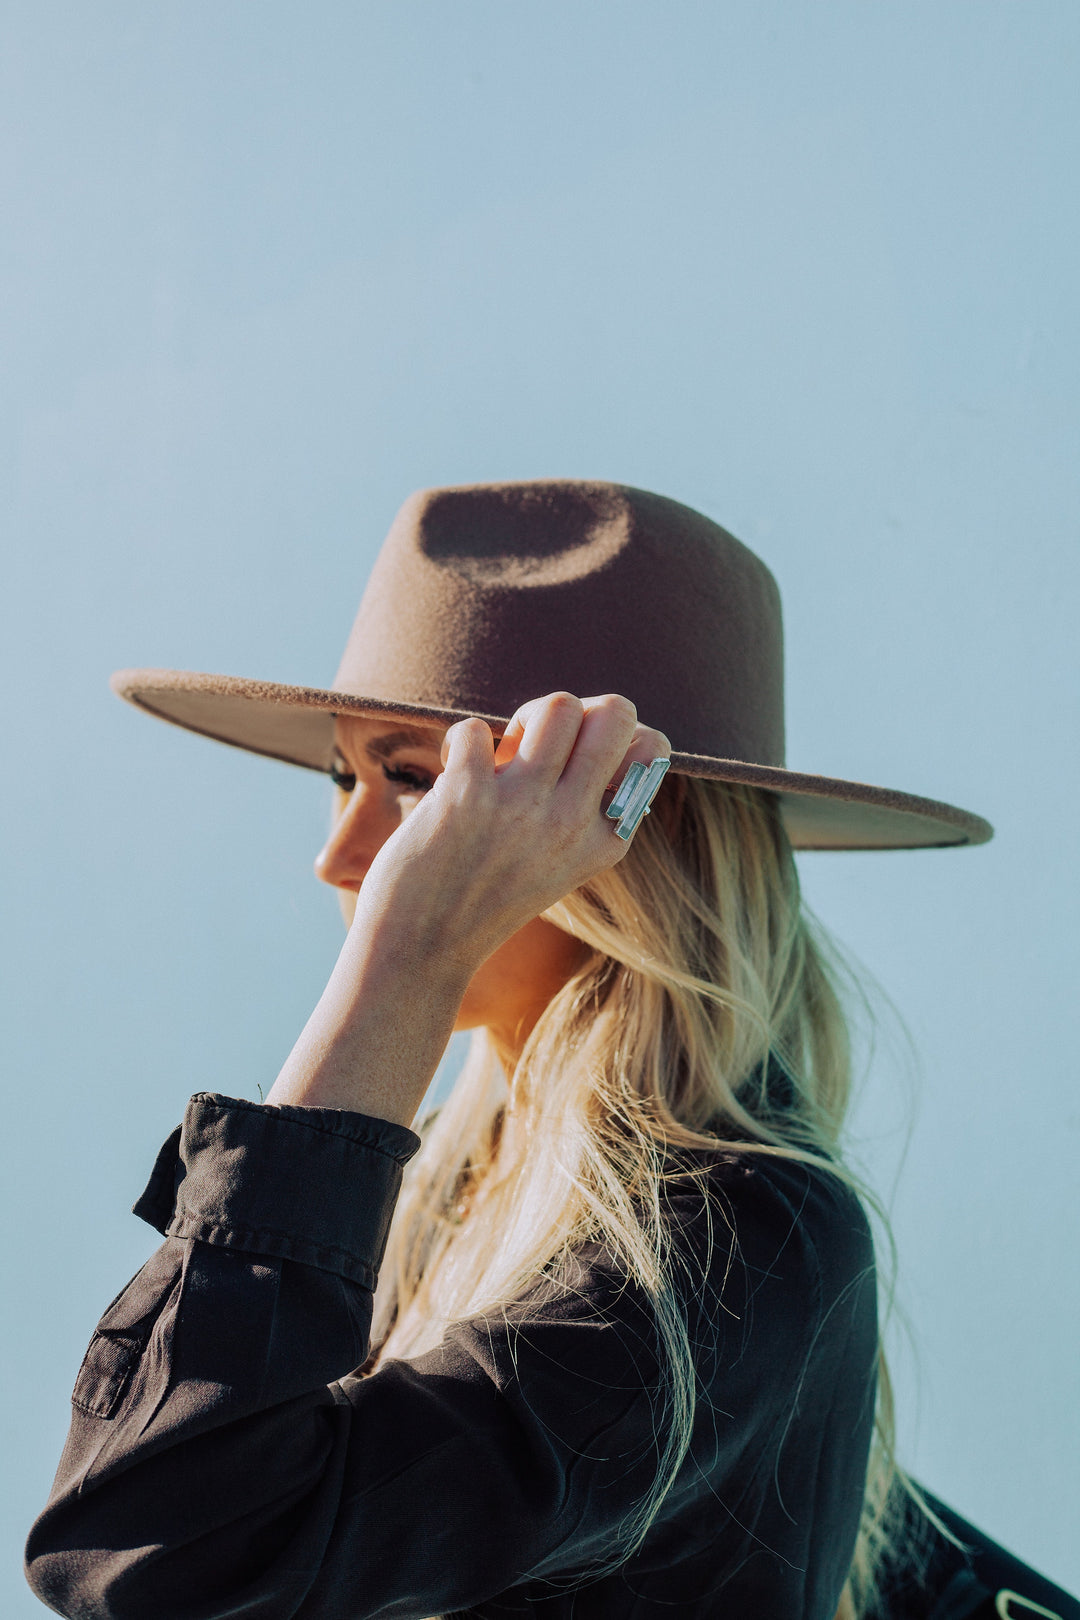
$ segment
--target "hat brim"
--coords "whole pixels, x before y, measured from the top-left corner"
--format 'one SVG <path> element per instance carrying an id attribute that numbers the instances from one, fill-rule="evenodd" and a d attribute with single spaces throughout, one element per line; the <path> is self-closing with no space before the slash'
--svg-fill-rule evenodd
<path id="1" fill-rule="evenodd" d="M 115 672 L 109 684 L 117 695 L 155 717 L 232 746 L 316 771 L 330 770 L 334 716 L 377 717 L 446 726 L 477 712 L 386 701 L 347 693 L 196 672 L 155 669 L 132 669 Z M 672 751 L 672 770 L 689 776 L 752 785 L 777 793 L 785 827 L 793 847 L 805 850 L 905 849 L 983 844 L 992 837 L 993 828 L 983 818 L 952 805 L 877 786 L 739 761 Z M 510 716 L 481 715 L 496 730 L 506 727 Z"/>

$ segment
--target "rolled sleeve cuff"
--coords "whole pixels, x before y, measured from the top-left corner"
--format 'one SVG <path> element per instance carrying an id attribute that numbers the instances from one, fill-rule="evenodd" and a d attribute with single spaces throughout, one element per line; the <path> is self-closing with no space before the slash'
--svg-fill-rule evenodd
<path id="1" fill-rule="evenodd" d="M 162 1146 L 147 1186 L 132 1209 L 164 1235 L 298 1261 L 374 1288 L 405 1164 L 420 1147 L 419 1137 L 405 1127 L 359 1113 L 317 1108 L 267 1105 L 200 1092 L 190 1099 L 183 1123 Z"/>

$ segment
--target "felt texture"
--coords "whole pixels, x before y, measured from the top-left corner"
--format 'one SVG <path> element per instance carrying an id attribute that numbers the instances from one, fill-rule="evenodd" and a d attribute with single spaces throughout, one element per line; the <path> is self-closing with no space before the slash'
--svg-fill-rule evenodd
<path id="1" fill-rule="evenodd" d="M 983 843 L 993 835 L 988 823 L 973 813 L 896 790 L 785 770 L 782 615 L 777 582 L 755 554 L 709 518 L 668 498 L 625 486 L 598 482 L 543 480 L 423 490 L 410 497 L 399 512 L 374 566 L 332 688 L 305 688 L 243 678 L 172 670 L 123 670 L 112 677 L 113 691 L 150 714 L 232 745 L 317 770 L 328 770 L 335 713 L 448 723 L 475 714 L 501 730 L 520 703 L 550 691 L 567 689 L 583 697 L 618 691 L 635 701 L 641 720 L 662 730 L 672 742 L 672 769 L 690 775 L 755 785 L 778 793 L 788 834 L 796 848 L 894 848 Z"/>

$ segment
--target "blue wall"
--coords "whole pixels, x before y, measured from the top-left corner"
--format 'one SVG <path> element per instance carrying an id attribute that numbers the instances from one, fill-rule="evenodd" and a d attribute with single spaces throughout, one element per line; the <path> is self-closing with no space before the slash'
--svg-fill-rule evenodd
<path id="1" fill-rule="evenodd" d="M 7 0 L 0 79 L 4 604 L 8 785 L 2 978 L 7 991 L 7 1381 L 4 1615 L 41 1612 L 16 1573 L 17 1550 L 60 1452 L 71 1382 L 98 1312 L 154 1244 L 126 1209 L 191 1090 L 265 1091 L 323 985 L 340 935 L 335 903 L 309 875 L 329 807 L 319 780 L 143 720 L 108 695 L 110 669 L 145 662 L 328 684 L 374 553 L 402 497 L 422 484 L 552 474 L 603 476 L 654 488 L 704 509 L 760 551 L 780 579 L 787 614 L 790 764 L 948 798 L 990 817 L 998 839 L 979 851 L 803 857 L 810 901 L 890 994 L 912 1037 L 913 1058 L 888 1013 L 857 1118 L 863 1158 L 892 1205 L 911 1340 L 896 1339 L 903 1456 L 936 1492 L 1062 1583 L 1078 1586 L 1078 1391 L 1076 974 L 1078 356 L 1077 105 L 1080 11 L 1070 0 L 718 4 L 492 0 L 284 3 Z"/>

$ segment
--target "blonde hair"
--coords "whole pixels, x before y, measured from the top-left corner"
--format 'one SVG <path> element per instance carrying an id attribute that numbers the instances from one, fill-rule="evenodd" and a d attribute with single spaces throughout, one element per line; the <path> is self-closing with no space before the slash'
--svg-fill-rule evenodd
<path id="1" fill-rule="evenodd" d="M 790 1157 L 821 1167 L 867 1195 L 840 1159 L 840 1137 L 850 1091 L 849 1035 L 828 945 L 802 906 L 797 871 L 773 795 L 747 787 L 672 776 L 622 862 L 552 908 L 547 916 L 590 948 L 588 958 L 541 1015 L 511 1075 L 504 1072 L 484 1031 L 475 1032 L 464 1070 L 409 1167 L 390 1234 L 376 1301 L 374 1335 L 379 1357 L 416 1355 L 437 1345 L 451 1322 L 505 1309 L 531 1282 L 585 1241 L 600 1239 L 652 1301 L 665 1373 L 655 1427 L 660 1452 L 654 1485 L 620 1535 L 620 1562 L 643 1539 L 690 1446 L 696 1378 L 685 1316 L 677 1297 L 660 1196 L 673 1151 L 724 1148 Z M 863 1615 L 873 1604 L 878 1563 L 889 1546 L 896 1491 L 891 1394 L 883 1357 L 879 1357 L 878 1407 L 862 1523 L 841 1615 Z M 782 1093 L 769 1083 L 771 1058 L 785 1073 Z"/>

